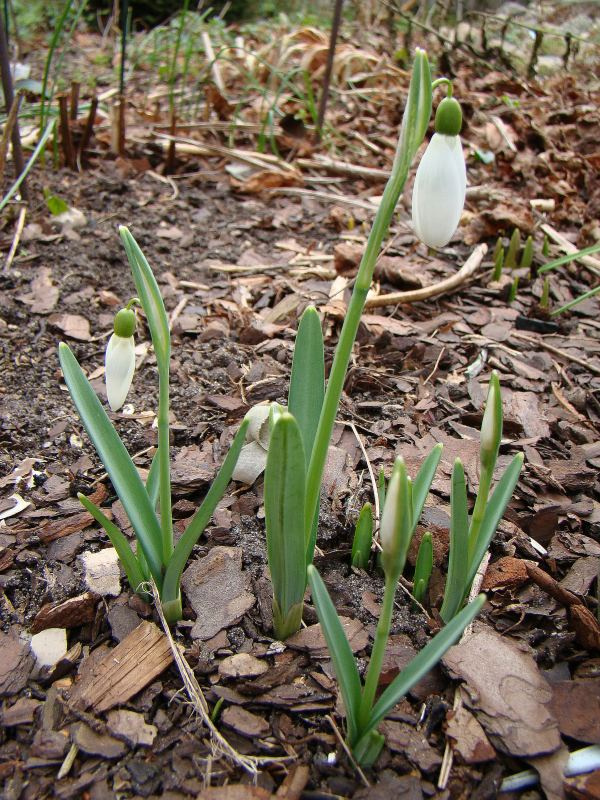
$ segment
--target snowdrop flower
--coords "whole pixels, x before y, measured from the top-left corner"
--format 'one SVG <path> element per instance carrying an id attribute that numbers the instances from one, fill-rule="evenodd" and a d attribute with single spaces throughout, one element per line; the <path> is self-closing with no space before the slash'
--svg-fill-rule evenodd
<path id="1" fill-rule="evenodd" d="M 397 579 L 403 570 L 412 532 L 412 493 L 411 482 L 407 474 L 406 467 L 403 457 L 397 457 L 394 466 L 387 490 L 380 525 L 380 540 L 382 551 L 382 565 L 386 576 L 393 575 Z"/>
<path id="2" fill-rule="evenodd" d="M 116 315 L 114 322 L 114 331 L 108 343 L 105 359 L 105 378 L 108 403 L 112 411 L 118 411 L 123 405 L 132 382 L 135 366 L 135 347 L 133 334 L 135 330 L 136 320 L 135 312 L 128 307 L 120 310 Z"/>
<path id="3" fill-rule="evenodd" d="M 419 239 L 432 248 L 443 247 L 449 242 L 457 227 L 463 210 L 466 190 L 466 169 L 459 134 L 462 123 L 462 114 L 459 103 L 449 95 L 438 106 L 435 121 L 435 132 L 420 162 L 414 184 L 412 200 L 412 216 L 414 229 Z"/>

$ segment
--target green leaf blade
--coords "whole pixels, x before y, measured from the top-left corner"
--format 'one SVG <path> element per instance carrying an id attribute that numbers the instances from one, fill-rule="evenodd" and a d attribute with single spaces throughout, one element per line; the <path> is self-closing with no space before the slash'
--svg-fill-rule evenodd
<path id="1" fill-rule="evenodd" d="M 348 730 L 348 738 L 351 743 L 355 743 L 359 735 L 358 724 L 358 718 L 361 696 L 361 682 L 352 651 L 332 601 L 326 587 L 314 565 L 308 565 L 308 579 L 311 590 L 313 602 L 316 608 L 321 626 L 332 660 L 346 711 Z"/>
<path id="2" fill-rule="evenodd" d="M 303 601 L 306 582 L 305 499 L 305 479 L 306 465 L 301 433 L 295 418 L 286 412 L 279 416 L 272 428 L 264 480 L 264 495 L 268 558 L 272 581 L 275 604 L 283 618 Z"/>
<path id="3" fill-rule="evenodd" d="M 451 518 L 448 572 L 443 604 L 439 614 L 446 624 L 455 616 L 461 606 L 467 590 L 466 584 L 468 568 L 469 524 L 466 485 L 464 471 L 461 460 L 457 458 L 454 464 L 451 482 Z"/>
<path id="4" fill-rule="evenodd" d="M 62 342 L 59 346 L 59 358 L 65 381 L 86 430 L 96 450 L 106 469 L 115 490 L 121 501 L 142 548 L 152 574 L 158 586 L 162 586 L 161 532 L 157 518 L 141 479 L 128 453 L 71 350 Z"/>
<path id="5" fill-rule="evenodd" d="M 130 585 L 134 592 L 148 596 L 140 588 L 146 579 L 136 557 L 131 548 L 126 538 L 119 528 L 103 513 L 101 509 L 97 506 L 84 495 L 79 492 L 78 499 L 86 509 L 103 528 L 116 551 L 124 567 Z"/>
<path id="6" fill-rule="evenodd" d="M 443 444 L 437 443 L 422 464 L 416 477 L 413 483 L 413 524 L 417 524 L 421 515 L 442 454 Z"/>
<path id="7" fill-rule="evenodd" d="M 477 538 L 474 544 L 473 554 L 468 562 L 467 587 L 470 586 L 493 537 L 518 481 L 524 458 L 522 453 L 518 453 L 513 459 L 498 482 L 494 491 L 487 504 Z"/>
<path id="8" fill-rule="evenodd" d="M 392 682 L 382 694 L 373 708 L 369 724 L 369 729 L 375 728 L 393 708 L 420 679 L 434 666 L 440 661 L 447 649 L 457 641 L 466 627 L 477 615 L 481 611 L 486 599 L 485 595 L 480 595 L 456 615 L 412 661 L 402 671 Z"/>

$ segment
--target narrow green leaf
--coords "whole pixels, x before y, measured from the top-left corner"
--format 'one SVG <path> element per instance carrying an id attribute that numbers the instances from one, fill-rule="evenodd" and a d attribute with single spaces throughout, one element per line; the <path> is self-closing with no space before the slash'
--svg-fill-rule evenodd
<path id="1" fill-rule="evenodd" d="M 312 597 L 335 670 L 346 712 L 349 741 L 355 741 L 358 736 L 357 721 L 361 695 L 361 684 L 353 653 L 327 589 L 314 565 L 308 565 L 308 579 L 311 589 Z"/>
<path id="2" fill-rule="evenodd" d="M 547 263 L 538 270 L 538 275 L 547 272 L 565 264 L 586 256 L 592 255 L 600 250 L 600 243 L 594 245 L 558 258 Z M 543 253 L 547 258 L 548 252 L 548 241 L 546 236 L 544 242 Z"/>
<path id="3" fill-rule="evenodd" d="M 300 430 L 294 417 L 286 412 L 278 418 L 272 429 L 265 472 L 264 487 L 265 518 L 266 522 L 268 559 L 276 604 L 283 617 L 303 600 L 306 583 L 306 552 L 304 519 L 305 509 L 305 457 Z"/>
<path id="4" fill-rule="evenodd" d="M 138 294 L 146 315 L 157 360 L 162 368 L 168 367 L 170 351 L 170 337 L 168 319 L 158 285 L 151 269 L 142 251 L 130 231 L 125 226 L 120 226 L 119 232 L 124 245 Z"/>
<path id="5" fill-rule="evenodd" d="M 359 765 L 365 768 L 370 768 L 378 758 L 385 743 L 385 737 L 375 730 L 372 729 L 354 745 L 352 749 L 352 754 Z"/>
<path id="6" fill-rule="evenodd" d="M 160 463 L 158 455 L 158 450 L 156 450 L 152 460 L 151 465 L 146 480 L 146 490 L 149 496 L 152 507 L 156 510 L 159 497 L 159 492 L 160 486 L 159 481 L 160 475 L 160 471 L 159 467 Z"/>
<path id="7" fill-rule="evenodd" d="M 431 532 L 425 532 L 422 537 L 419 547 L 416 560 L 413 584 L 413 596 L 417 602 L 422 603 L 431 575 L 433 567 L 433 542 Z"/>
<path id="8" fill-rule="evenodd" d="M 191 552 L 210 520 L 218 503 L 222 497 L 229 483 L 243 445 L 248 423 L 246 418 L 242 423 L 232 443 L 225 459 L 206 496 L 176 545 L 166 569 L 161 597 L 166 602 L 177 598 L 179 594 L 179 582 Z"/>
<path id="9" fill-rule="evenodd" d="M 301 316 L 295 343 L 289 391 L 288 410 L 295 418 L 301 433 L 305 452 L 306 468 L 309 464 L 324 397 L 325 386 L 324 351 L 321 323 L 316 309 L 309 305 Z"/>
<path id="10" fill-rule="evenodd" d="M 128 453 L 72 352 L 64 342 L 59 347 L 59 357 L 66 384 L 88 434 L 106 469 L 115 490 L 121 501 L 137 537 L 157 586 L 162 587 L 161 531 L 155 512 L 137 470 Z"/>
<path id="11" fill-rule="evenodd" d="M 370 503 L 365 503 L 360 513 L 356 524 L 351 556 L 351 562 L 354 567 L 366 569 L 369 559 L 371 550 L 373 534 L 373 526 L 372 507 Z"/>
<path id="12" fill-rule="evenodd" d="M 422 464 L 416 477 L 413 483 L 413 522 L 415 526 L 418 523 L 438 465 L 440 460 L 443 448 L 443 444 L 437 443 Z"/>
<path id="13" fill-rule="evenodd" d="M 302 436 L 307 470 L 309 465 L 324 398 L 325 388 L 324 346 L 320 319 L 315 308 L 309 305 L 301 316 L 295 343 L 288 399 L 288 410 L 296 419 Z M 306 563 L 312 563 L 316 541 L 319 513 L 318 502 L 310 527 L 306 532 Z"/>
<path id="14" fill-rule="evenodd" d="M 466 584 L 468 567 L 469 527 L 466 485 L 463 467 L 461 461 L 457 458 L 454 463 L 451 481 L 451 517 L 448 572 L 443 603 L 440 613 L 442 619 L 446 624 L 453 618 L 460 609 L 466 593 Z"/>
<path id="15" fill-rule="evenodd" d="M 487 504 L 472 556 L 469 563 L 466 582 L 467 592 L 470 587 L 481 562 L 489 546 L 518 481 L 523 462 L 523 454 L 519 453 L 513 459 L 498 482 L 494 491 Z"/>
<path id="16" fill-rule="evenodd" d="M 117 553 L 124 567 L 130 585 L 134 592 L 141 594 L 148 595 L 139 588 L 146 580 L 137 559 L 130 546 L 126 538 L 117 526 L 105 516 L 101 509 L 88 499 L 85 495 L 78 493 L 78 498 L 82 504 L 102 527 L 105 531 Z"/>
<path id="17" fill-rule="evenodd" d="M 485 595 L 481 594 L 455 616 L 411 662 L 401 672 L 392 682 L 382 694 L 373 708 L 368 728 L 360 733 L 364 735 L 371 729 L 375 728 L 416 683 L 434 666 L 438 663 L 445 653 L 459 638 L 467 626 L 477 615 L 481 611 L 486 599 Z"/>

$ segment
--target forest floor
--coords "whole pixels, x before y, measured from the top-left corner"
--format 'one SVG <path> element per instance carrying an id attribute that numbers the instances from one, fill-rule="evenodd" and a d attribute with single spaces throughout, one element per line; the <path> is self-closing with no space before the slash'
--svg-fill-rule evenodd
<path id="1" fill-rule="evenodd" d="M 16 249 L 0 274 L 0 698 L 0 778 L 5 798 L 270 798 L 495 797 L 503 777 L 535 765 L 547 797 L 600 797 L 598 773 L 562 781 L 566 753 L 600 741 L 600 629 L 597 622 L 600 553 L 600 301 L 592 298 L 553 318 L 549 312 L 598 284 L 600 258 L 584 257 L 549 272 L 549 308 L 541 308 L 543 263 L 600 240 L 600 76 L 598 60 L 579 57 L 549 76 L 526 78 L 499 59 L 486 62 L 468 50 L 442 53 L 438 42 L 422 39 L 436 62 L 444 55 L 465 113 L 463 135 L 469 186 L 463 222 L 448 247 L 432 254 L 414 237 L 409 220 L 412 176 L 400 201 L 354 350 L 324 477 L 316 564 L 344 618 L 361 670 L 367 662 L 384 586 L 375 564 L 366 572 L 349 566 L 354 524 L 363 502 L 374 499 L 370 472 L 389 471 L 400 453 L 413 475 L 434 443 L 444 443 L 443 457 L 415 539 L 433 532 L 436 562 L 423 614 L 399 591 L 382 681 L 387 684 L 436 631 L 447 563 L 451 466 L 458 455 L 463 460 L 471 499 L 478 485 L 479 428 L 491 368 L 500 373 L 505 421 L 499 470 L 519 451 L 526 456 L 521 479 L 493 542 L 483 585 L 489 600 L 473 631 L 401 702 L 381 727 L 387 743 L 374 769 L 360 774 L 338 741 L 344 722 L 333 669 L 309 597 L 302 630 L 284 644 L 273 641 L 261 479 L 231 483 L 184 575 L 184 619 L 172 632 L 212 708 L 222 700 L 216 725 L 240 754 L 258 757 L 257 776 L 213 752 L 207 730 L 192 711 L 155 612 L 130 591 L 106 537 L 75 497 L 87 493 L 131 536 L 127 520 L 66 392 L 56 355 L 59 341 L 68 341 L 102 400 L 104 351 L 114 314 L 135 292 L 116 225 L 129 225 L 155 271 L 172 326 L 171 394 L 174 513 L 178 535 L 204 495 L 247 409 L 268 400 L 285 404 L 297 321 L 306 304 L 315 304 L 322 318 L 329 366 L 358 264 L 392 158 L 409 75 L 385 57 L 385 36 L 360 48 L 376 58 L 375 78 L 354 91 L 335 78 L 326 134 L 319 145 L 299 116 L 297 96 L 280 105 L 289 115 L 272 129 L 279 156 L 258 152 L 255 97 L 245 96 L 245 125 L 229 123 L 235 89 L 206 91 L 203 123 L 177 131 L 198 148 L 178 147 L 168 175 L 159 135 L 166 123 L 149 119 L 142 83 L 131 82 L 125 155 L 111 154 L 109 121 L 99 117 L 79 171 L 38 162 L 28 181 L 29 200 Z M 157 366 L 143 326 L 137 326 L 138 368 L 125 408 L 111 416 L 141 471 L 148 469 L 156 443 Z M 515 228 L 534 242 L 532 267 L 505 269 L 499 282 L 490 280 L 497 236 L 506 246 Z M 468 262 L 473 269 L 455 289 L 417 302 L 393 294 L 437 285 Z M 71 55 L 83 69 L 106 44 L 98 35 L 76 34 Z M 44 188 L 82 214 L 66 225 L 49 215 Z M 20 205 L 3 218 L 0 243 L 6 260 L 17 231 Z M 31 635 L 53 654 L 42 667 L 32 653 Z M 116 646 L 135 666 L 114 671 Z M 412 547 L 406 578 L 409 587 L 416 549 Z M 297 33 L 306 54 L 310 35 Z M 113 663 L 110 682 L 100 680 Z"/>

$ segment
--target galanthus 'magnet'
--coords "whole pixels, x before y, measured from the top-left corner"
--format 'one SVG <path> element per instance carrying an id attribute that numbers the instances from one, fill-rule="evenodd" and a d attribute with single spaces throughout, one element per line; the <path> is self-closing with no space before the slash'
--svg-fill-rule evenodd
<path id="1" fill-rule="evenodd" d="M 443 247 L 449 242 L 459 223 L 464 204 L 466 191 L 466 169 L 459 134 L 462 123 L 462 112 L 457 101 L 450 96 L 441 101 L 437 109 L 435 121 L 435 132 L 420 162 L 414 184 L 412 200 L 412 214 L 414 230 L 421 241 L 433 248 Z"/>
<path id="2" fill-rule="evenodd" d="M 114 331 L 108 343 L 105 359 L 105 379 L 108 403 L 112 411 L 118 411 L 123 405 L 132 382 L 135 366 L 135 347 L 133 334 L 135 330 L 136 320 L 135 312 L 128 307 L 120 310 L 116 315 L 114 322 Z"/>

